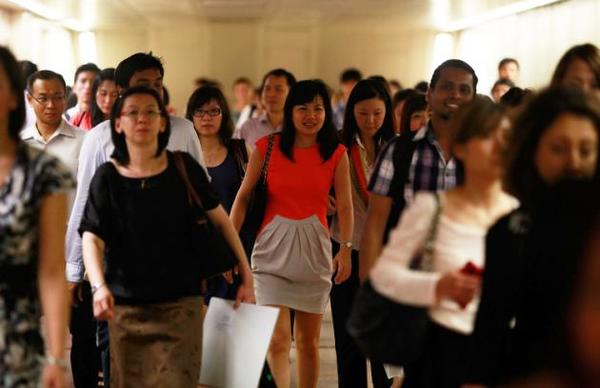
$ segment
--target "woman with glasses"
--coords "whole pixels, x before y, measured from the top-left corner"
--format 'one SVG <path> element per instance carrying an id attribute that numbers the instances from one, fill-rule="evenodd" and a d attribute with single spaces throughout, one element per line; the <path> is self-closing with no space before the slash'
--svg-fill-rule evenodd
<path id="1" fill-rule="evenodd" d="M 244 176 L 249 153 L 250 152 L 243 139 L 232 139 L 234 128 L 229 108 L 226 99 L 219 88 L 209 85 L 198 88 L 189 98 L 185 117 L 193 123 L 201 144 L 208 172 L 211 178 L 211 183 L 217 194 L 226 212 L 229 213 Z M 222 277 L 216 277 L 208 280 L 208 288 L 204 298 L 207 304 L 212 296 L 227 298 L 235 297 L 235 289 L 239 281 L 235 278 L 235 285 L 229 285 L 234 279 L 228 276 L 227 281 Z M 249 239 L 241 232 L 242 241 L 246 247 L 246 253 L 250 255 Z"/>
<path id="2" fill-rule="evenodd" d="M 170 120 L 160 97 L 156 91 L 143 87 L 134 87 L 127 90 L 116 103 L 111 116 L 111 135 L 115 148 L 111 161 L 100 166 L 91 182 L 89 195 L 80 228 L 83 239 L 83 257 L 92 288 L 94 315 L 99 319 L 109 320 L 109 336 L 111 359 L 111 386 L 151 386 L 196 387 L 200 370 L 202 341 L 201 290 L 202 274 L 198 266 L 199 260 L 219 260 L 215 258 L 194 256 L 192 245 L 191 211 L 184 182 L 175 165 L 175 154 L 165 150 L 170 132 Z M 203 205 L 209 220 L 219 229 L 237 257 L 242 281 L 237 291 L 236 305 L 243 301 L 254 302 L 253 282 L 245 254 L 236 232 L 211 187 L 204 171 L 188 154 L 182 152 L 181 157 L 190 180 Z"/>

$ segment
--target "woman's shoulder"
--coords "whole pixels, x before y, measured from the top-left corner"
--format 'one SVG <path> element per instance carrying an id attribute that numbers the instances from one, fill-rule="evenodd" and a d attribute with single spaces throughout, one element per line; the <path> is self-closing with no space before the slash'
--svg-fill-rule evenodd
<path id="1" fill-rule="evenodd" d="M 279 133 L 274 133 L 276 134 L 272 134 L 264 136 L 257 140 L 255 144 L 256 148 L 257 149 L 264 155 L 268 146 L 269 142 L 272 137 L 273 141 L 273 147 L 278 146 L 281 140 L 281 134 Z"/>

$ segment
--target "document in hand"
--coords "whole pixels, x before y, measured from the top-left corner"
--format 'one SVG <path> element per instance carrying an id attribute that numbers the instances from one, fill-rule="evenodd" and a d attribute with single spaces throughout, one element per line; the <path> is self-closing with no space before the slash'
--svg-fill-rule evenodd
<path id="1" fill-rule="evenodd" d="M 212 296 L 204 322 L 203 329 L 202 363 L 199 383 L 211 387 L 236 388 L 257 388 L 279 309 L 272 307 L 255 305 L 242 303 L 237 310 L 233 310 L 233 302 Z"/>

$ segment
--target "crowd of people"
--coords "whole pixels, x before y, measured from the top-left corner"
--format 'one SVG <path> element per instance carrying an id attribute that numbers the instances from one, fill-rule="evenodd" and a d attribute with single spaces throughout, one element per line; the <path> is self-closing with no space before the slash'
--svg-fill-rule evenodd
<path id="1" fill-rule="evenodd" d="M 477 71 L 459 58 L 441 62 L 428 81 L 403 90 L 398 82 L 376 75 L 366 78 L 354 67 L 341 72 L 339 94 L 319 79 L 299 80 L 285 68 L 269 70 L 256 90 L 249 79 L 241 76 L 233 85 L 234 104 L 229 104 L 219 81 L 202 78 L 188 100 L 184 118 L 173 115 L 164 86 L 165 69 L 160 59 L 150 53 L 136 53 L 103 70 L 90 62 L 77 68 L 70 91 L 62 75 L 16 59 L 8 49 L 0 46 L 0 387 L 63 387 L 69 364 L 75 387 L 97 387 L 100 371 L 106 387 L 196 387 L 201 363 L 203 316 L 212 297 L 278 307 L 279 313 L 266 358 L 261 386 L 291 387 L 290 353 L 293 340 L 297 353 L 297 383 L 300 388 L 318 387 L 320 366 L 319 343 L 323 313 L 331 303 L 339 387 L 367 387 L 369 374 L 374 387 L 600 386 L 599 231 L 600 49 L 589 43 L 572 47 L 562 56 L 548 85 L 536 90 L 519 87 L 519 61 L 503 58 L 490 96 L 479 94 Z M 365 281 L 392 303 L 426 309 L 428 320 L 425 341 L 417 358 L 398 366 L 363 354 L 347 327 L 357 293 Z M 207 255 L 209 241 L 197 239 L 199 228 L 213 230 L 228 247 L 235 264 L 218 276 L 206 272 L 207 262 L 216 265 L 226 258 Z M 266 186 L 263 213 L 254 211 L 260 190 Z M 70 362 L 65 359 L 68 329 L 71 335 Z"/>

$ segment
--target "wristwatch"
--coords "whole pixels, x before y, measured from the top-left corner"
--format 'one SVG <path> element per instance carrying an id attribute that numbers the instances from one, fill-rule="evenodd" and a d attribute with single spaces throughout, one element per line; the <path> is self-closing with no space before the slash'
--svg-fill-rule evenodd
<path id="1" fill-rule="evenodd" d="M 91 285 L 91 294 L 93 295 L 101 288 L 107 284 L 104 282 L 100 282 L 102 283 L 95 283 Z"/>
<path id="2" fill-rule="evenodd" d="M 340 246 L 342 246 L 348 248 L 348 249 L 352 249 L 353 246 L 352 242 L 349 241 L 339 242 Z"/>

